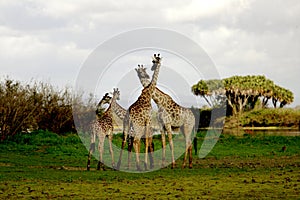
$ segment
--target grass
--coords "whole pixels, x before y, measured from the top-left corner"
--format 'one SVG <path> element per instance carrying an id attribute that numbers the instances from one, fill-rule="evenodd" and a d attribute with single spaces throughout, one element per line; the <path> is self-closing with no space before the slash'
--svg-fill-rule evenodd
<path id="1" fill-rule="evenodd" d="M 241 137 L 222 135 L 213 150 L 203 160 L 194 156 L 193 169 L 179 169 L 182 160 L 182 156 L 177 162 L 177 168 L 172 170 L 168 167 L 153 172 L 137 174 L 111 170 L 107 167 L 107 171 L 85 171 L 88 152 L 81 142 L 77 135 L 71 134 L 61 136 L 48 132 L 40 132 L 19 135 L 0 144 L 0 199 L 19 199 L 38 198 L 47 199 L 51 198 L 68 199 L 110 199 L 114 198 L 125 199 L 172 199 L 176 198 L 183 199 L 251 199 L 273 198 L 298 199 L 300 192 L 300 137 L 268 136 L 259 136 L 245 135 Z M 205 133 L 197 133 L 199 149 Z M 158 136 L 154 139 L 156 148 L 160 146 L 160 140 Z M 93 159 L 93 169 L 96 165 L 97 159 Z M 286 146 L 286 150 L 282 151 L 282 146 Z M 115 140 L 122 140 L 118 135 Z"/>

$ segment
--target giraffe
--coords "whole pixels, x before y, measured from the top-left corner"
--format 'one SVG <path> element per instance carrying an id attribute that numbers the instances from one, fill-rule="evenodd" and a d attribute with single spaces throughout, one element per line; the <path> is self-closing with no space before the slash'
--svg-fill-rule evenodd
<path id="1" fill-rule="evenodd" d="M 143 88 L 142 92 L 136 101 L 131 105 L 127 111 L 123 124 L 123 137 L 122 148 L 120 154 L 119 160 L 117 165 L 117 169 L 119 169 L 121 162 L 122 154 L 126 141 L 129 132 L 132 126 L 133 129 L 132 134 L 134 138 L 133 142 L 133 146 L 135 150 L 136 154 L 136 166 L 138 171 L 141 171 L 139 155 L 140 151 L 140 140 L 142 136 L 145 136 L 145 163 L 144 161 L 145 170 L 147 170 L 148 156 L 148 152 L 150 132 L 151 114 L 152 108 L 151 101 L 153 93 L 156 87 L 159 71 L 161 65 L 160 61 L 161 61 L 160 53 L 159 55 L 154 54 L 152 62 L 153 64 L 151 70 L 154 71 L 151 82 L 147 87 Z"/>
<path id="2" fill-rule="evenodd" d="M 113 91 L 113 96 L 116 97 L 114 101 L 111 101 L 111 107 L 113 114 L 115 114 L 119 119 L 124 120 L 126 113 L 126 109 L 121 106 L 116 100 L 119 100 L 120 98 L 120 90 L 119 92 L 118 88 L 114 88 Z"/>
<path id="3" fill-rule="evenodd" d="M 118 88 L 114 88 L 113 91 L 113 96 L 115 97 L 111 102 L 111 103 L 108 101 L 102 103 L 104 104 L 108 104 L 110 103 L 111 108 L 113 115 L 117 117 L 122 121 L 124 120 L 126 113 L 126 109 L 121 106 L 116 100 L 119 100 L 120 98 L 120 92 Z M 128 168 L 129 170 L 131 154 L 133 143 L 133 137 L 129 137 L 128 144 Z M 153 166 L 153 157 L 150 153 L 150 164 L 152 168 Z M 150 137 L 149 143 L 152 144 L 152 137 Z M 149 149 L 148 152 L 149 150 L 151 151 L 153 149 Z M 130 133 L 129 135 L 131 135 Z"/>
<path id="4" fill-rule="evenodd" d="M 105 137 L 108 137 L 110 149 L 109 149 L 111 156 L 112 162 L 112 166 L 114 169 L 114 159 L 112 146 L 113 130 L 113 120 L 111 102 L 117 101 L 118 97 L 119 96 L 114 96 L 111 98 L 108 93 L 106 93 L 97 105 L 96 114 L 97 119 L 93 120 L 91 123 L 91 141 L 87 165 L 87 170 L 90 170 L 90 161 L 92 153 L 95 151 L 95 146 L 96 136 L 98 136 L 99 141 L 98 145 L 99 155 L 99 159 L 97 167 L 97 171 L 98 169 L 99 171 L 101 167 L 104 171 L 105 170 L 103 162 L 103 158 L 104 144 Z M 102 108 L 103 103 L 104 104 L 111 104 L 103 114 L 104 115 L 100 116 L 98 114 Z"/>
<path id="5" fill-rule="evenodd" d="M 163 153 L 162 154 L 162 168 L 165 164 L 165 155 L 166 149 L 165 138 L 165 134 L 167 131 L 172 157 L 172 168 L 175 168 L 174 149 L 172 138 L 172 129 L 176 130 L 180 128 L 185 138 L 186 146 L 185 154 L 183 163 L 182 167 L 184 169 L 187 157 L 189 153 L 189 168 L 192 168 L 192 133 L 194 129 L 195 123 L 195 117 L 191 110 L 183 107 L 179 105 L 167 94 L 163 92 L 157 88 L 155 88 L 154 92 L 152 97 L 158 107 L 158 121 L 160 125 L 162 140 Z M 149 78 L 150 78 L 146 71 L 146 69 L 142 66 L 138 66 L 136 70 L 138 76 L 143 87 L 147 87 L 150 83 Z"/>

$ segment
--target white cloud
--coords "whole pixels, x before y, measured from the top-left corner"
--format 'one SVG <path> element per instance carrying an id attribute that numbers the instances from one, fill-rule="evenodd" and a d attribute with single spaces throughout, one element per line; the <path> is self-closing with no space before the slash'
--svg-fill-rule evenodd
<path id="1" fill-rule="evenodd" d="M 245 9 L 247 9 L 249 5 L 249 1 L 245 0 L 238 0 L 240 1 L 232 0 L 212 0 L 208 1 L 204 0 L 194 0 L 189 3 L 188 3 L 180 8 L 170 8 L 166 10 L 166 18 L 171 21 L 174 22 L 194 22 L 200 19 L 205 19 L 226 14 L 234 15 L 241 12 Z"/>
<path id="2" fill-rule="evenodd" d="M 47 80 L 49 79 L 57 85 L 73 84 L 73 80 L 76 76 L 79 68 L 82 62 L 87 56 L 90 51 L 78 49 L 75 43 L 66 43 L 59 46 L 55 44 L 44 42 L 33 36 L 26 35 L 22 36 L 0 36 L 0 46 L 1 52 L 0 56 L 1 64 L 1 75 L 9 75 L 10 77 L 29 81 L 32 78 Z"/>
<path id="3" fill-rule="evenodd" d="M 19 78 L 28 79 L 32 77 L 48 77 L 60 84 L 73 79 L 80 67 L 90 52 L 100 43 L 119 33 L 140 27 L 158 27 L 170 29 L 183 33 L 203 46 L 209 55 L 215 62 L 222 76 L 229 76 L 237 74 L 263 74 L 293 91 L 298 99 L 297 104 L 300 104 L 299 84 L 297 72 L 300 62 L 300 43 L 299 34 L 300 4 L 298 0 L 281 1 L 277 0 L 215 0 L 161 1 L 157 0 L 151 1 L 130 1 L 90 0 L 86 1 L 80 0 L 59 0 L 43 1 L 33 0 L 23 1 L 13 0 L 7 1 L 1 0 L 0 5 L 0 56 L 1 64 L 0 68 L 1 74 L 10 74 Z"/>

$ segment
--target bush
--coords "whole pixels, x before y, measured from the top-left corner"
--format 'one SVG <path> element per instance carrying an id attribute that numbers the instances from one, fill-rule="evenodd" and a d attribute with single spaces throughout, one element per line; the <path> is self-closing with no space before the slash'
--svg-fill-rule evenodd
<path id="1" fill-rule="evenodd" d="M 14 137 L 9 137 L 8 141 L 10 142 L 14 142 L 17 144 L 24 145 L 51 145 L 56 144 L 54 145 L 61 144 L 62 142 L 61 137 L 60 137 L 55 133 L 54 133 L 47 131 L 33 131 L 35 132 L 27 133 L 19 133 L 13 136 Z"/>
<path id="2" fill-rule="evenodd" d="M 300 113 L 299 109 L 298 111 L 294 109 L 288 108 L 276 108 L 278 109 L 271 108 L 273 109 L 269 108 L 267 109 L 263 109 L 255 110 L 243 113 L 243 114 L 240 119 L 240 122 L 242 126 L 258 127 L 266 127 L 270 126 L 283 127 L 298 127 L 299 125 L 300 117 Z"/>
<path id="3" fill-rule="evenodd" d="M 76 96 L 71 93 L 70 89 L 66 88 L 62 90 L 55 89 L 52 85 L 39 82 L 33 82 L 26 84 L 6 78 L 4 81 L 0 81 L 0 141 L 2 141 L 9 137 L 10 137 L 22 132 L 29 132 L 37 130 L 48 130 L 60 134 L 68 132 L 76 132 L 73 118 L 72 105 L 75 105 L 82 110 L 82 116 L 90 113 L 91 108 L 95 104 L 86 106 L 82 100 L 82 96 Z M 91 103 L 92 101 L 87 102 Z"/>
<path id="4" fill-rule="evenodd" d="M 35 98 L 36 92 L 31 89 L 28 85 L 22 86 L 20 82 L 15 82 L 11 80 L 7 79 L 5 81 L 0 83 L 0 127 L 1 141 L 5 139 L 10 135 L 14 135 L 20 131 L 30 129 L 36 126 L 36 121 L 34 116 L 37 111 L 37 105 L 38 103 Z"/>

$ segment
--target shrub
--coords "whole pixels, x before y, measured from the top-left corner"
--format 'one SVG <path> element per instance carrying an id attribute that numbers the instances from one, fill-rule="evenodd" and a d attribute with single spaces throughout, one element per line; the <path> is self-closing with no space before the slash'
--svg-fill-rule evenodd
<path id="1" fill-rule="evenodd" d="M 27 85 L 23 87 L 20 82 L 17 82 L 7 79 L 5 81 L 0 83 L 0 127 L 1 141 L 8 137 L 10 135 L 14 135 L 20 131 L 29 129 L 37 125 L 34 116 L 36 112 L 38 102 L 36 102 L 34 97 L 36 93 Z"/>
<path id="2" fill-rule="evenodd" d="M 73 118 L 72 105 L 75 105 L 80 108 L 84 108 L 80 114 L 83 115 L 90 114 L 91 109 L 94 105 L 89 105 L 92 101 L 88 101 L 88 106 L 84 105 L 80 95 L 74 96 L 70 89 L 66 88 L 61 90 L 55 88 L 49 84 L 38 82 L 31 82 L 28 84 L 23 84 L 18 81 L 14 81 L 8 78 L 3 81 L 0 81 L 0 141 L 2 141 L 21 132 L 30 132 L 36 130 L 48 130 L 60 134 L 68 132 L 76 132 Z"/>
<path id="3" fill-rule="evenodd" d="M 276 108 L 278 109 L 271 108 L 267 108 L 269 109 L 264 109 L 254 110 L 249 112 L 245 112 L 240 119 L 240 124 L 241 122 L 242 126 L 259 127 L 273 126 L 280 127 L 295 127 L 299 126 L 300 115 L 300 111 L 290 108 Z"/>

